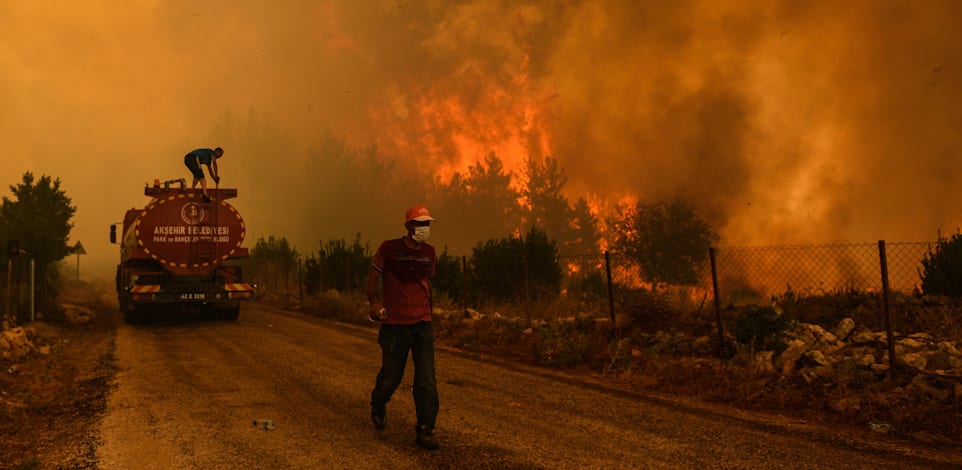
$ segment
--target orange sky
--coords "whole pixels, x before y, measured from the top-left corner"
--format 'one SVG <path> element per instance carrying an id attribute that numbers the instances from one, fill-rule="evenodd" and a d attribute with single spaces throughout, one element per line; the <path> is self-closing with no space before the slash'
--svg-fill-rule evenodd
<path id="1" fill-rule="evenodd" d="M 556 157 L 569 176 L 569 197 L 598 199 L 690 197 L 728 245 L 890 240 L 929 240 L 962 224 L 962 27 L 962 3 L 955 1 L 675 1 L 326 1 L 117 1 L 2 2 L 0 11 L 0 188 L 19 182 L 24 170 L 58 177 L 78 208 L 72 240 L 84 243 L 90 261 L 109 275 L 117 248 L 107 243 L 107 226 L 122 219 L 124 209 L 145 204 L 141 189 L 147 180 L 187 177 L 181 156 L 192 148 L 223 145 L 227 152 L 221 168 L 225 184 L 241 189 L 236 203 L 250 226 L 249 242 L 276 233 L 310 252 L 319 238 L 399 232 L 393 221 L 371 220 L 362 227 L 307 220 L 298 212 L 313 195 L 303 170 L 321 134 L 329 133 L 360 147 L 377 144 L 380 154 L 419 171 L 447 176 L 494 150 L 516 171 L 526 153 Z M 265 160 L 273 161 L 268 171 L 244 171 Z M 323 206 L 349 206 L 349 201 L 314 201 Z M 276 200 L 270 212 L 251 200 Z M 242 134 L 253 127 L 266 135 Z"/>

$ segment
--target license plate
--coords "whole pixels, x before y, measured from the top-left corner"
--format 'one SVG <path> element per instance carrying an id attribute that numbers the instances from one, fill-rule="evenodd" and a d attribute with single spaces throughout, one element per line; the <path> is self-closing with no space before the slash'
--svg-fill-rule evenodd
<path id="1" fill-rule="evenodd" d="M 182 293 L 184 294 L 180 294 L 179 298 L 183 300 L 202 300 L 206 298 L 204 293 Z"/>

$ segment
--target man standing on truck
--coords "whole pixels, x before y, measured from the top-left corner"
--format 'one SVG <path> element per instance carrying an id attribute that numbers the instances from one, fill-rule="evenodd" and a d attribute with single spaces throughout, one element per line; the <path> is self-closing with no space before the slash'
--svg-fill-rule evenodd
<path id="1" fill-rule="evenodd" d="M 416 410 L 416 445 L 432 451 L 440 447 L 433 434 L 439 407 L 439 401 L 436 384 L 430 278 L 435 272 L 436 253 L 434 247 L 426 243 L 429 237 L 432 217 L 424 205 L 415 205 L 407 210 L 405 220 L 406 235 L 400 238 L 383 241 L 375 253 L 365 284 L 365 292 L 369 301 L 369 320 L 381 322 L 378 339 L 382 354 L 382 362 L 371 397 L 371 415 L 374 426 L 380 431 L 387 426 L 386 405 L 401 382 L 410 350 L 414 366 L 413 396 Z M 379 279 L 382 285 L 380 302 L 377 286 Z"/>
<path id="2" fill-rule="evenodd" d="M 190 152 L 184 157 L 184 163 L 191 172 L 193 176 L 191 188 L 196 188 L 197 184 L 201 183 L 203 199 L 207 202 L 211 200 L 207 193 L 206 180 L 200 165 L 206 165 L 211 176 L 215 183 L 219 183 L 219 179 L 217 165 L 217 159 L 223 156 L 223 150 L 220 146 L 214 149 L 204 148 L 197 149 Z"/>

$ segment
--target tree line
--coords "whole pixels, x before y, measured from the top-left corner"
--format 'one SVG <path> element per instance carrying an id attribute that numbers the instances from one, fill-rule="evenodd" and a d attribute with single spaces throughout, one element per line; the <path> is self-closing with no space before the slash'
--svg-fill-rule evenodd
<path id="1" fill-rule="evenodd" d="M 476 241 L 467 254 L 455 252 L 444 245 L 438 260 L 438 276 L 434 282 L 440 292 L 463 301 L 474 301 L 483 298 L 509 301 L 547 299 L 558 296 L 564 278 L 580 254 L 599 254 L 602 243 L 631 257 L 639 275 L 657 284 L 696 284 L 700 279 L 710 243 L 718 238 L 695 213 L 691 205 L 683 201 L 643 202 L 619 207 L 616 215 L 606 220 L 609 229 L 603 238 L 600 222 L 583 197 L 571 204 L 563 192 L 567 177 L 554 158 L 527 160 L 524 185 L 516 190 L 500 159 L 493 152 L 444 184 L 436 179 L 434 189 L 425 195 L 435 212 L 471 214 L 466 223 L 446 224 L 437 239 L 445 240 L 454 232 L 469 237 L 477 230 Z M 58 273 L 54 265 L 72 252 L 68 242 L 75 208 L 57 178 L 44 175 L 38 178 L 28 171 L 19 184 L 9 186 L 13 197 L 3 197 L 0 207 L 0 246 L 8 246 L 0 256 L 4 269 L 10 260 L 35 259 L 37 269 L 39 302 L 51 302 L 56 293 Z M 361 289 L 373 253 L 370 244 L 358 232 L 353 240 L 331 238 L 321 241 L 318 249 L 303 256 L 283 237 L 271 236 L 257 240 L 246 263 L 247 278 L 269 291 L 304 289 L 310 294 L 326 288 L 344 291 Z M 597 276 L 598 258 L 582 257 L 582 272 Z M 496 233 L 482 229 L 491 219 L 499 223 Z"/>
<path id="2" fill-rule="evenodd" d="M 567 177 L 557 160 L 550 157 L 527 159 L 521 187 L 516 189 L 501 160 L 492 152 L 463 172 L 455 172 L 447 183 L 435 178 L 423 198 L 435 214 L 470 214 L 454 223 L 439 224 L 435 240 L 440 240 L 438 266 L 434 286 L 440 292 L 463 302 L 475 302 L 481 299 L 504 301 L 535 301 L 555 298 L 561 293 L 563 280 L 572 278 L 584 285 L 602 285 L 603 248 L 619 253 L 635 276 L 657 288 L 668 285 L 701 285 L 705 278 L 709 248 L 719 237 L 686 200 L 647 201 L 618 205 L 611 216 L 600 219 L 583 196 L 572 203 L 564 194 Z M 371 243 L 358 232 L 353 240 L 333 238 L 320 240 L 317 251 L 310 251 L 304 256 L 303 287 L 309 294 L 328 289 L 343 291 L 361 290 L 373 253 Z M 277 243 L 273 235 L 266 241 L 260 239 L 251 253 L 251 266 L 255 271 L 270 259 L 287 260 L 291 254 L 285 243 Z M 475 240 L 469 250 L 452 250 L 445 240 L 466 238 Z"/>

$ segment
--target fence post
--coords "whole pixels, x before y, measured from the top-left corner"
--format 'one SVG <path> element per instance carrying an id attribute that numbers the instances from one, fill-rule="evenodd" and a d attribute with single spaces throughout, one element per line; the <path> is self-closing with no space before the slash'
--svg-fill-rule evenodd
<path id="1" fill-rule="evenodd" d="M 724 331 L 720 313 L 720 300 L 718 284 L 718 280 L 716 266 L 716 250 L 713 246 L 709 248 L 709 253 L 714 301 L 716 321 L 717 326 L 719 343 L 718 350 L 720 356 L 724 350 Z"/>
<path id="2" fill-rule="evenodd" d="M 467 297 L 468 293 L 467 291 L 468 287 L 467 272 L 466 259 L 466 255 L 462 255 L 461 264 L 461 297 L 463 312 L 466 319 L 468 316 Z"/>
<path id="3" fill-rule="evenodd" d="M 18 254 L 17 259 L 13 266 L 13 286 L 12 309 L 9 313 L 13 319 L 14 325 L 22 324 L 20 316 L 21 313 L 22 291 L 23 266 Z"/>
<path id="4" fill-rule="evenodd" d="M 883 308 L 885 318 L 887 345 L 888 343 L 889 363 L 889 377 L 894 379 L 896 363 L 896 355 L 892 329 L 889 299 L 890 295 L 889 288 L 889 281 L 887 269 L 887 260 L 886 249 L 884 240 L 879 240 L 878 244 L 882 282 Z"/>
<path id="5" fill-rule="evenodd" d="M 610 318 L 612 331 L 613 333 L 617 334 L 617 328 L 614 309 L 612 279 L 610 261 L 610 253 L 606 250 L 604 254 L 605 256 L 605 260 L 607 284 L 609 305 Z"/>
<path id="6" fill-rule="evenodd" d="M 13 265 L 13 260 L 12 255 L 8 257 L 7 277 L 6 296 L 5 300 L 6 302 L 6 308 L 3 320 L 10 322 L 9 326 L 11 327 L 16 324 L 15 320 L 12 317 L 13 308 L 12 307 L 12 287 Z"/>
<path id="7" fill-rule="evenodd" d="M 30 289 L 29 296 L 29 317 L 31 323 L 35 321 L 36 303 L 36 283 L 35 276 L 36 278 L 35 259 L 31 258 L 29 261 L 29 285 Z"/>

